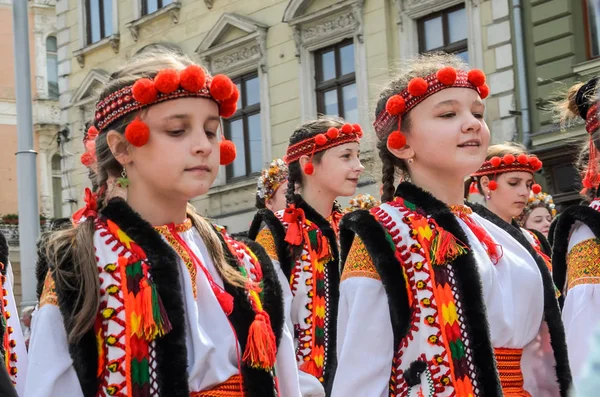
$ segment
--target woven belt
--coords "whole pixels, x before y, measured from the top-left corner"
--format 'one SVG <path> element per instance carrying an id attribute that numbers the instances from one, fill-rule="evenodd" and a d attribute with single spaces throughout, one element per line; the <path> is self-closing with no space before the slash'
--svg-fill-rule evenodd
<path id="1" fill-rule="evenodd" d="M 243 381 L 241 375 L 238 374 L 233 376 L 226 381 L 218 385 L 211 389 L 198 392 L 192 392 L 189 397 L 242 397 L 245 395 L 243 389 Z"/>
<path id="2" fill-rule="evenodd" d="M 528 392 L 524 390 L 524 384 L 523 375 L 521 369 L 521 361 L 523 349 L 496 348 L 494 350 L 503 393 L 505 397 L 532 397 Z"/>

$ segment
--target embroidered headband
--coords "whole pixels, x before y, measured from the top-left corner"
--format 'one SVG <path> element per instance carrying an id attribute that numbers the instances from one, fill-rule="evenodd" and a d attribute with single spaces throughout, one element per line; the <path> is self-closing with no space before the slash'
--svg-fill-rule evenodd
<path id="1" fill-rule="evenodd" d="M 359 194 L 349 200 L 349 206 L 345 210 L 346 213 L 353 212 L 353 211 L 362 209 L 365 210 L 369 210 L 381 204 L 381 201 L 376 198 L 370 194 Z"/>
<path id="2" fill-rule="evenodd" d="M 484 162 L 480 169 L 471 175 L 472 177 L 493 176 L 509 172 L 527 172 L 533 174 L 541 169 L 543 164 L 541 160 L 536 156 L 523 153 L 515 157 L 513 154 L 507 154 L 502 157 L 495 156 Z M 497 190 L 497 182 L 494 180 L 490 180 L 488 187 L 492 191 Z M 536 194 L 541 191 L 541 186 L 535 183 L 532 187 L 532 191 Z"/>
<path id="3" fill-rule="evenodd" d="M 88 131 L 88 136 L 96 136 L 117 120 L 127 115 L 149 106 L 169 100 L 190 97 L 197 97 L 211 99 L 218 103 L 220 116 L 226 118 L 230 117 L 236 112 L 239 93 L 237 87 L 228 76 L 220 74 L 212 76 L 199 65 L 191 64 L 181 71 L 174 69 L 162 69 L 152 78 L 145 77 L 137 80 L 134 84 L 126 86 L 99 101 L 96 105 L 94 124 Z M 136 118 L 125 128 L 125 138 L 133 145 L 137 147 L 145 145 L 148 141 L 150 132 L 149 128 L 140 118 Z M 220 142 L 221 160 L 221 165 L 230 164 L 235 158 L 236 152 L 235 145 L 229 140 L 224 139 Z"/>
<path id="4" fill-rule="evenodd" d="M 424 78 L 420 77 L 415 77 L 408 82 L 407 87 L 399 93 L 392 96 L 388 99 L 384 110 L 379 113 L 373 125 L 377 136 L 380 140 L 384 139 L 386 132 L 396 124 L 399 128 L 388 136 L 388 145 L 394 149 L 400 149 L 406 145 L 406 138 L 400 129 L 401 121 L 401 117 L 427 98 L 432 95 L 444 89 L 451 88 L 471 88 L 478 92 L 482 99 L 486 98 L 489 94 L 489 87 L 485 84 L 486 76 L 481 70 L 475 69 L 469 71 L 457 70 L 452 67 L 448 66 L 440 69 L 435 73 L 429 75 Z"/>
<path id="5" fill-rule="evenodd" d="M 528 200 L 528 202 L 522 213 L 517 218 L 517 222 L 523 227 L 525 220 L 529 215 L 535 208 L 543 207 L 547 208 L 553 219 L 557 213 L 555 204 L 554 204 L 552 196 L 546 193 L 542 192 L 537 193 L 537 194 L 532 191 Z"/>
<path id="6" fill-rule="evenodd" d="M 272 198 L 277 190 L 288 178 L 288 167 L 282 159 L 276 159 L 270 164 L 269 168 L 263 170 L 258 180 L 257 189 L 257 196 L 266 201 Z"/>
<path id="7" fill-rule="evenodd" d="M 284 159 L 285 163 L 289 165 L 294 162 L 299 160 L 304 155 L 310 156 L 310 161 L 304 166 L 304 172 L 308 175 L 314 174 L 314 166 L 312 162 L 314 154 L 346 143 L 355 142 L 359 142 L 363 134 L 362 128 L 357 124 L 353 124 L 345 123 L 341 128 L 331 127 L 324 133 L 320 133 L 314 136 L 305 139 L 288 147 Z"/>

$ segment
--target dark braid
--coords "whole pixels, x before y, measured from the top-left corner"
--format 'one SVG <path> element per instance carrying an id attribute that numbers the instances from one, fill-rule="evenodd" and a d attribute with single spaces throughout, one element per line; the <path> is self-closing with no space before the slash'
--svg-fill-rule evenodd
<path id="1" fill-rule="evenodd" d="M 302 179 L 301 173 L 300 166 L 299 162 L 295 162 L 288 165 L 288 185 L 285 197 L 286 197 L 286 202 L 287 206 L 289 206 L 296 203 L 296 184 L 300 182 L 301 185 L 301 177 Z"/>
<path id="2" fill-rule="evenodd" d="M 377 146 L 382 164 L 382 194 L 381 198 L 382 202 L 387 202 L 393 199 L 395 192 L 395 180 L 396 172 L 399 171 L 404 175 L 408 175 L 408 169 L 404 161 L 393 155 L 387 148 L 387 135 L 393 131 L 389 131 L 386 135 L 386 138 L 377 142 Z M 406 133 L 410 131 L 410 114 L 408 114 L 402 119 L 401 126 L 402 131 Z"/>

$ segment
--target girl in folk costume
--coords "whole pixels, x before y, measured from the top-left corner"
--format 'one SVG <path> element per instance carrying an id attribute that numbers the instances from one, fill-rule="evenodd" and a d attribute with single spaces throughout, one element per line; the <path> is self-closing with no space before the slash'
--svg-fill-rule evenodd
<path id="1" fill-rule="evenodd" d="M 545 192 L 541 192 L 537 193 L 531 192 L 527 205 L 519 217 L 515 218 L 520 226 L 533 232 L 538 232 L 547 238 L 549 233 L 550 227 L 554 218 L 556 217 L 557 213 L 556 207 L 553 201 L 553 197 Z"/>
<path id="2" fill-rule="evenodd" d="M 303 396 L 324 396 L 335 369 L 336 321 L 339 283 L 338 224 L 342 214 L 334 200 L 339 196 L 351 196 L 355 194 L 359 178 L 363 168 L 359 159 L 360 149 L 359 141 L 363 134 L 360 125 L 344 123 L 338 119 L 322 118 L 302 124 L 292 135 L 284 158 L 289 170 L 287 197 L 287 208 L 274 214 L 264 210 L 258 212 L 249 231 L 249 236 L 264 246 L 268 253 L 278 266 L 280 280 L 284 290 L 287 324 L 295 333 L 296 356 L 298 362 L 301 391 Z"/>
<path id="3" fill-rule="evenodd" d="M 528 241 L 543 259 L 551 271 L 551 249 L 545 236 L 539 232 L 522 228 L 516 220 L 522 213 L 526 207 L 531 192 L 537 194 L 541 192 L 541 186 L 534 181 L 534 173 L 542 169 L 542 163 L 536 156 L 528 154 L 522 145 L 513 143 L 506 143 L 490 146 L 486 160 L 477 172 L 472 175 L 473 182 L 484 196 L 487 209 L 506 223 L 520 229 Z M 484 218 L 486 212 L 483 206 L 473 205 Z"/>
<path id="4" fill-rule="evenodd" d="M 369 211 L 358 210 L 345 216 L 341 223 L 340 240 L 343 264 L 338 320 L 338 366 L 331 396 L 511 396 L 566 396 L 570 378 L 558 308 L 548 269 L 529 247 L 520 244 L 500 227 L 476 214 L 463 203 L 464 178 L 477 170 L 485 160 L 490 134 L 483 117 L 485 107 L 482 101 L 489 92 L 483 72 L 470 69 L 456 55 L 432 54 L 409 60 L 379 97 L 375 125 L 383 168 L 383 204 Z M 550 330 L 552 347 L 546 338 L 538 342 L 540 331 L 546 330 L 546 323 Z M 394 192 L 394 176 L 399 169 L 405 179 Z"/>
<path id="5" fill-rule="evenodd" d="M 28 358 L 16 303 L 13 291 L 14 280 L 11 264 L 9 260 L 9 247 L 8 242 L 3 233 L 0 231 L 0 351 L 0 358 L 2 361 L 2 375 L 0 378 L 0 391 L 9 390 L 13 393 L 16 391 L 20 397 L 24 395 L 25 382 L 27 374 Z"/>
<path id="6" fill-rule="evenodd" d="M 600 198 L 598 198 L 598 187 L 600 183 L 600 173 L 598 167 L 599 158 L 597 153 L 600 148 L 600 137 L 598 115 L 599 103 L 597 99 L 598 78 L 594 78 L 585 84 L 577 84 L 570 89 L 564 102 L 557 106 L 563 110 L 563 120 L 567 121 L 579 117 L 584 118 L 589 138 L 589 147 L 585 147 L 580 158 L 585 159 L 583 173 L 583 187 L 582 194 L 592 202 L 588 205 L 573 206 L 563 211 L 553 224 L 554 233 L 549 235 L 553 245 L 553 274 L 556 285 L 562 290 L 564 301 L 562 316 L 566 332 L 571 366 L 576 387 L 581 373 L 582 366 L 589 354 L 590 339 L 600 314 L 600 226 Z"/>
<path id="7" fill-rule="evenodd" d="M 273 212 L 283 210 L 286 206 L 286 195 L 288 183 L 287 181 L 288 175 L 288 168 L 283 159 L 276 159 L 271 162 L 269 168 L 263 170 L 257 184 L 256 203 L 256 208 L 260 210 L 265 208 Z"/>
<path id="8" fill-rule="evenodd" d="M 86 207 L 74 214 L 74 228 L 54 232 L 45 243 L 45 252 L 38 265 L 40 307 L 34 317 L 30 351 L 30 369 L 35 375 L 28 378 L 27 396 L 257 396 L 300 396 L 291 334 L 285 325 L 281 291 L 274 268 L 261 247 L 250 241 L 234 241 L 225 231 L 198 215 L 188 201 L 207 192 L 216 178 L 218 167 L 234 161 L 235 148 L 230 141 L 219 139 L 220 118 L 234 114 L 239 93 L 229 78 L 223 75 L 211 76 L 201 67 L 182 56 L 162 51 L 137 57 L 111 77 L 96 106 L 95 120 L 90 135 L 95 137 L 98 195 L 86 190 Z M 118 183 L 127 190 L 125 199 L 111 196 L 108 177 L 119 178 Z"/>

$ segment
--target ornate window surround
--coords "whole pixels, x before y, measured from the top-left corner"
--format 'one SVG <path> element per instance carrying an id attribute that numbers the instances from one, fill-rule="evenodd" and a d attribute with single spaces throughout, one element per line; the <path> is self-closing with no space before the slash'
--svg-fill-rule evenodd
<path id="1" fill-rule="evenodd" d="M 112 19 L 113 33 L 109 36 L 107 36 L 96 42 L 88 45 L 87 42 L 87 27 L 86 4 L 86 0 L 78 0 L 78 7 L 80 23 L 79 24 L 79 41 L 80 49 L 73 51 L 73 55 L 82 69 L 85 65 L 85 55 L 98 49 L 110 45 L 116 55 L 119 51 L 120 40 L 119 27 L 119 23 L 118 0 L 112 0 L 112 11 L 113 9 Z"/>
<path id="2" fill-rule="evenodd" d="M 169 4 L 147 15 L 142 15 L 142 0 L 132 1 L 133 5 L 133 13 L 134 19 L 126 24 L 126 26 L 129 30 L 135 43 L 139 40 L 139 31 L 140 27 L 161 16 L 167 14 L 171 16 L 173 24 L 177 24 L 179 21 L 180 10 L 182 6 L 180 1 L 176 0 Z"/>
<path id="3" fill-rule="evenodd" d="M 203 63 L 213 74 L 220 73 L 226 74 L 234 78 L 257 70 L 260 86 L 261 121 L 262 133 L 263 166 L 267 166 L 271 162 L 272 150 L 271 123 L 266 41 L 268 26 L 236 13 L 224 13 L 207 34 L 195 51 L 201 58 Z M 246 35 L 225 43 L 219 43 L 220 38 L 231 28 L 235 28 L 247 33 Z M 218 176 L 213 186 L 221 186 L 226 184 L 226 172 L 222 166 Z M 231 184 L 233 186 L 244 186 L 255 183 L 255 177 L 247 181 Z"/>
<path id="4" fill-rule="evenodd" d="M 345 0 L 319 10 L 306 14 L 304 12 L 311 2 L 310 0 L 290 0 L 284 13 L 283 22 L 287 23 L 293 30 L 293 36 L 296 46 L 296 55 L 300 64 L 300 86 L 301 118 L 303 122 L 317 117 L 317 100 L 315 90 L 316 83 L 315 78 L 314 51 L 328 46 L 349 38 L 353 39 L 355 51 L 355 67 L 359 115 L 360 124 L 364 126 L 369 125 L 368 83 L 367 78 L 366 55 L 363 33 L 363 14 L 364 0 Z"/>
<path id="5" fill-rule="evenodd" d="M 468 35 L 468 46 L 469 58 L 471 66 L 475 68 L 483 68 L 483 48 L 481 22 L 480 0 L 395 0 L 397 13 L 396 22 L 398 26 L 398 35 L 400 50 L 400 59 L 407 59 L 419 53 L 417 20 L 422 17 L 435 12 L 440 11 L 464 2 L 467 15 L 467 20 L 470 21 Z"/>

